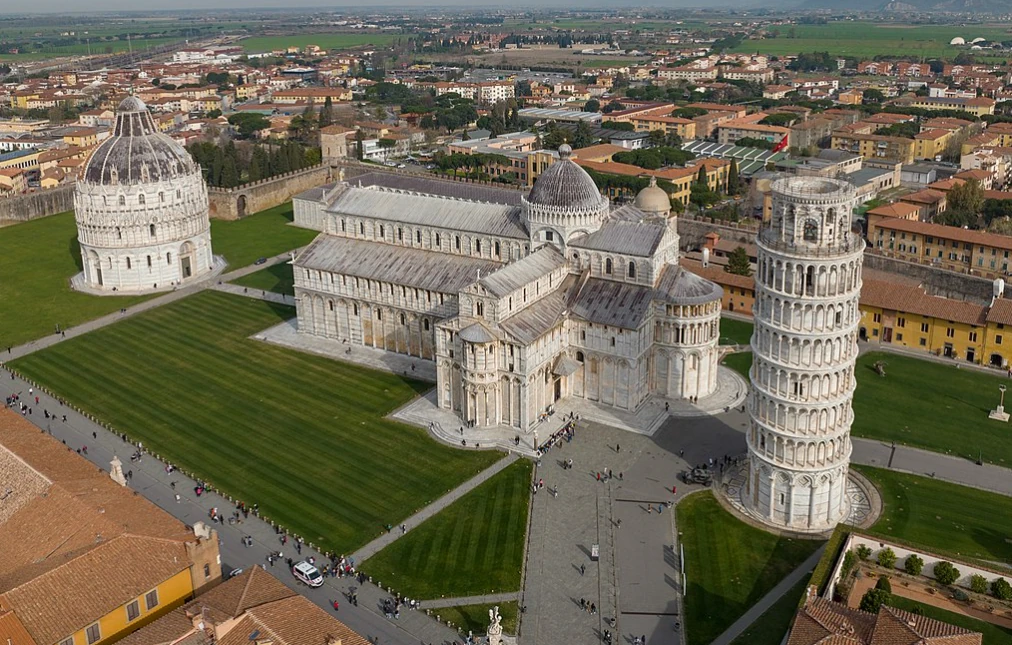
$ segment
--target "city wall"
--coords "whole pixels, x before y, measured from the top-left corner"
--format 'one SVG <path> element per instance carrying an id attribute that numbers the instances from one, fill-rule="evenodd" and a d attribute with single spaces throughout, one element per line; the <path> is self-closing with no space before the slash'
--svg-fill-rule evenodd
<path id="1" fill-rule="evenodd" d="M 329 182 L 332 176 L 332 168 L 328 163 L 315 166 L 228 189 L 212 187 L 208 189 L 210 217 L 227 220 L 236 220 L 256 212 L 277 206 L 291 200 L 294 195 Z"/>
<path id="2" fill-rule="evenodd" d="M 0 198 L 0 225 L 9 225 L 33 220 L 73 209 L 74 183 L 69 183 L 58 187 L 15 196 Z"/>

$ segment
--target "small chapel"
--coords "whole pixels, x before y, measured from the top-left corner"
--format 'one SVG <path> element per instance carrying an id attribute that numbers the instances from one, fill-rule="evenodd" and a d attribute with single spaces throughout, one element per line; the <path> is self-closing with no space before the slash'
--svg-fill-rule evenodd
<path id="1" fill-rule="evenodd" d="M 667 193 L 652 180 L 631 203 L 614 207 L 564 144 L 559 151 L 560 159 L 540 175 L 528 195 L 513 199 L 425 190 L 424 182 L 407 189 L 343 180 L 295 199 L 296 224 L 321 229 L 321 234 L 294 259 L 294 272 L 299 332 L 435 361 L 439 405 L 472 426 L 505 426 L 527 431 L 562 398 L 575 397 L 633 412 L 651 396 L 673 399 L 705 398 L 716 390 L 722 288 L 679 266 L 679 236 Z"/>

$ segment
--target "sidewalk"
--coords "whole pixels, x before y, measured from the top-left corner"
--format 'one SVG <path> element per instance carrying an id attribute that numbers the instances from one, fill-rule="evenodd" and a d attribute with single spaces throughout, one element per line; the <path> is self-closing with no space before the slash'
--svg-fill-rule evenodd
<path id="1" fill-rule="evenodd" d="M 283 561 L 271 567 L 265 559 L 270 552 L 282 551 L 284 558 L 303 559 L 313 556 L 319 563 L 327 562 L 325 556 L 307 545 L 298 553 L 293 541 L 281 546 L 281 532 L 265 521 L 251 515 L 237 524 L 212 524 L 218 532 L 223 573 L 252 566 L 263 566 L 292 589 L 328 611 L 333 611 L 332 602 L 339 599 L 341 607 L 337 617 L 355 631 L 375 643 L 386 645 L 416 645 L 420 643 L 452 643 L 460 639 L 456 632 L 426 615 L 423 611 L 403 610 L 397 620 L 383 617 L 382 604 L 390 595 L 370 582 L 360 586 L 354 578 L 329 578 L 323 587 L 314 590 L 299 583 L 287 572 Z M 41 400 L 27 419 L 74 450 L 87 446 L 87 459 L 107 472 L 113 455 L 117 455 L 124 461 L 124 470 L 134 473 L 128 485 L 153 503 L 189 526 L 198 521 L 209 522 L 209 510 L 217 506 L 228 516 L 235 503 L 210 489 L 198 498 L 195 494 L 196 481 L 178 470 L 166 473 L 166 464 L 150 454 L 145 454 L 139 462 L 128 459 L 138 448 L 125 438 L 112 433 L 67 405 L 63 405 L 36 387 L 35 392 Z M 12 379 L 5 370 L 0 376 L 0 396 L 27 392 L 30 385 L 19 378 Z M 353 590 L 358 594 L 359 606 L 352 606 L 347 599 Z M 253 537 L 253 547 L 244 547 L 241 541 L 244 536 Z M 44 419 L 44 409 L 57 415 L 48 420 Z M 59 420 L 64 413 L 68 416 L 66 424 Z"/>
<path id="2" fill-rule="evenodd" d="M 444 598 L 424 601 L 424 605 L 426 609 L 435 609 L 439 608 L 483 604 L 491 604 L 502 603 L 519 600 L 520 592 L 505 593 L 477 596 L 450 598 Z"/>
<path id="3" fill-rule="evenodd" d="M 711 645 L 728 645 L 742 633 L 796 584 L 811 572 L 815 568 L 825 549 L 824 543 L 805 561 L 783 579 L 769 592 L 711 643 Z"/>
<path id="4" fill-rule="evenodd" d="M 433 502 L 402 522 L 404 529 L 396 527 L 358 549 L 354 554 L 353 559 L 357 566 L 403 536 L 419 525 L 483 483 L 519 459 L 518 455 L 510 454 L 442 497 Z"/>

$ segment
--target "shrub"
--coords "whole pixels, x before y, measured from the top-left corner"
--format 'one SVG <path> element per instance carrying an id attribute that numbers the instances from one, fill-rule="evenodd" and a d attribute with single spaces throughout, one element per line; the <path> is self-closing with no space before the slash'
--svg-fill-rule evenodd
<path id="1" fill-rule="evenodd" d="M 994 597 L 1000 600 L 1012 600 L 1012 585 L 1005 578 L 998 578 L 991 583 L 991 592 Z"/>
<path id="2" fill-rule="evenodd" d="M 860 610 L 872 613 L 877 613 L 882 605 L 887 604 L 890 599 L 891 594 L 885 590 L 875 588 L 867 591 L 862 598 L 860 604 Z"/>
<path id="3" fill-rule="evenodd" d="M 909 574 L 915 576 L 920 575 L 922 571 L 924 563 L 923 559 L 915 554 L 911 554 L 906 559 L 904 563 L 904 571 Z"/>
<path id="4" fill-rule="evenodd" d="M 935 578 L 939 584 L 948 586 L 956 582 L 960 576 L 958 569 L 951 563 L 946 561 L 936 563 L 933 569 L 933 573 Z"/>
<path id="5" fill-rule="evenodd" d="M 876 583 L 875 588 L 891 593 L 891 583 L 888 576 L 884 575 L 880 575 Z"/>
<path id="6" fill-rule="evenodd" d="M 877 556 L 877 561 L 880 566 L 887 568 L 894 568 L 897 560 L 895 553 L 888 546 L 880 551 Z"/>
<path id="7" fill-rule="evenodd" d="M 953 599 L 957 601 L 966 602 L 970 599 L 968 594 L 964 591 L 957 588 L 953 590 L 952 595 Z"/>
<path id="8" fill-rule="evenodd" d="M 987 578 L 979 574 L 973 574 L 970 578 L 970 589 L 976 593 L 986 594 L 988 590 Z"/>
<path id="9" fill-rule="evenodd" d="M 854 568 L 857 558 L 853 550 L 848 550 L 844 555 L 843 563 L 841 569 L 840 576 L 841 580 L 846 579 Z"/>
<path id="10" fill-rule="evenodd" d="M 868 560 L 872 553 L 871 548 L 867 546 L 862 544 L 857 547 L 856 552 L 860 560 L 864 561 Z"/>

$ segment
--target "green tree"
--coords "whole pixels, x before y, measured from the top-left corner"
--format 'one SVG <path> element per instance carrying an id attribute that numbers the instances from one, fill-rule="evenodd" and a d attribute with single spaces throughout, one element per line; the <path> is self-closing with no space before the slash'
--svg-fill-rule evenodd
<path id="1" fill-rule="evenodd" d="M 944 561 L 936 563 L 933 569 L 933 573 L 936 580 L 939 584 L 946 586 L 951 585 L 959 579 L 960 575 L 959 571 L 951 562 Z"/>
<path id="2" fill-rule="evenodd" d="M 861 599 L 860 604 L 860 609 L 870 613 L 877 614 L 880 608 L 884 604 L 888 604 L 891 598 L 891 593 L 882 589 L 874 588 L 868 590 Z"/>
<path id="3" fill-rule="evenodd" d="M 970 587 L 973 592 L 980 594 L 986 594 L 988 590 L 988 585 L 987 578 L 979 574 L 973 574 L 970 578 Z"/>
<path id="4" fill-rule="evenodd" d="M 709 185 L 707 180 L 706 169 L 704 165 L 700 165 L 697 174 L 696 179 L 696 183 L 702 186 L 708 187 Z"/>
<path id="5" fill-rule="evenodd" d="M 270 127 L 270 122 L 264 114 L 254 113 L 236 113 L 228 116 L 228 121 L 236 130 L 240 138 L 247 139 L 251 138 L 258 132 Z"/>
<path id="6" fill-rule="evenodd" d="M 588 112 L 598 112 L 601 110 L 601 106 L 600 102 L 596 99 L 590 99 L 585 103 L 584 110 Z"/>
<path id="7" fill-rule="evenodd" d="M 1012 600 L 1012 585 L 1005 578 L 1001 577 L 991 582 L 991 592 L 994 597 L 1000 600 Z"/>
<path id="8" fill-rule="evenodd" d="M 895 567 L 897 559 L 895 552 L 891 548 L 887 547 L 879 551 L 877 557 L 877 561 L 880 566 L 891 569 Z"/>
<path id="9" fill-rule="evenodd" d="M 730 162 L 730 166 L 728 171 L 727 188 L 727 194 L 733 196 L 737 195 L 741 192 L 740 177 L 737 162 L 733 157 Z"/>
<path id="10" fill-rule="evenodd" d="M 729 254 L 727 263 L 724 270 L 729 273 L 748 277 L 752 275 L 752 270 L 747 251 L 743 246 L 738 246 Z"/>
<path id="11" fill-rule="evenodd" d="M 322 128 L 333 124 L 334 120 L 334 111 L 332 97 L 327 95 L 322 109 L 319 115 L 319 127 Z"/>
<path id="12" fill-rule="evenodd" d="M 572 147 L 575 149 L 583 148 L 587 147 L 593 143 L 593 136 L 589 124 L 583 121 L 580 121 L 577 126 L 572 141 Z"/>
<path id="13" fill-rule="evenodd" d="M 360 161 L 364 160 L 364 135 L 361 129 L 356 130 L 355 138 L 356 144 L 356 158 Z"/>
<path id="14" fill-rule="evenodd" d="M 220 181 L 218 185 L 225 188 L 231 188 L 239 185 L 239 175 L 235 160 L 232 156 L 226 156 L 223 162 Z"/>
<path id="15" fill-rule="evenodd" d="M 984 191 L 979 181 L 975 179 L 971 179 L 961 184 L 953 187 L 947 194 L 947 208 L 952 209 L 966 213 L 972 216 L 975 220 L 977 215 L 981 213 L 985 202 Z"/>
<path id="16" fill-rule="evenodd" d="M 871 548 L 866 545 L 862 544 L 857 547 L 856 551 L 858 558 L 862 561 L 867 561 L 872 554 Z"/>
<path id="17" fill-rule="evenodd" d="M 880 575 L 876 583 L 875 588 L 878 589 L 883 590 L 891 594 L 891 584 L 890 580 L 888 576 L 883 574 L 884 575 Z"/>
<path id="18" fill-rule="evenodd" d="M 863 95 L 863 103 L 880 103 L 885 100 L 886 97 L 882 91 L 874 88 L 864 90 Z"/>
<path id="19" fill-rule="evenodd" d="M 923 568 L 924 562 L 922 558 L 915 554 L 911 554 L 904 560 L 904 570 L 907 574 L 915 576 L 920 575 Z"/>

